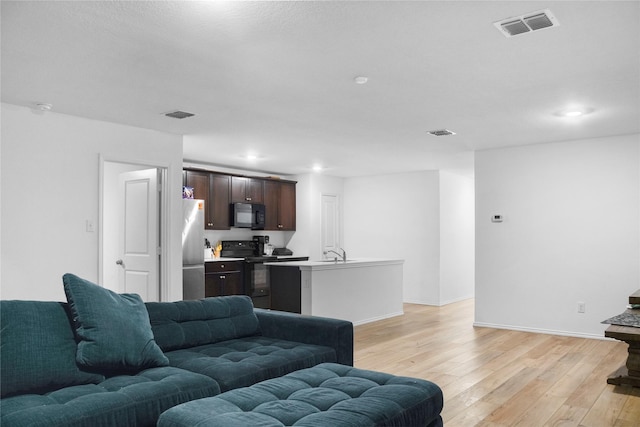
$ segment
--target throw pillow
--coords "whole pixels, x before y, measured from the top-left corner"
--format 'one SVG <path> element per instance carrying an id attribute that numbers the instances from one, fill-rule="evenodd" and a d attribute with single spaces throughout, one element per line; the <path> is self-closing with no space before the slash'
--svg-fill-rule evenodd
<path id="1" fill-rule="evenodd" d="M 79 340 L 76 356 L 77 363 L 88 368 L 118 372 L 137 372 L 148 367 L 167 366 L 169 361 L 155 342 L 146 308 L 140 296 L 136 294 L 119 294 L 104 288 L 71 274 L 63 275 L 64 289 L 73 317 L 76 334 Z"/>

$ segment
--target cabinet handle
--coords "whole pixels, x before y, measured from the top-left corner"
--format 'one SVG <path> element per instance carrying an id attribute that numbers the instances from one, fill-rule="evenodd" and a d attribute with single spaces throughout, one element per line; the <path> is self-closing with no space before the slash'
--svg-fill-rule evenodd
<path id="1" fill-rule="evenodd" d="M 250 201 L 253 199 L 250 197 L 246 197 L 246 201 Z"/>
<path id="2" fill-rule="evenodd" d="M 221 275 L 220 278 L 221 279 L 226 279 L 226 276 L 225 275 Z"/>

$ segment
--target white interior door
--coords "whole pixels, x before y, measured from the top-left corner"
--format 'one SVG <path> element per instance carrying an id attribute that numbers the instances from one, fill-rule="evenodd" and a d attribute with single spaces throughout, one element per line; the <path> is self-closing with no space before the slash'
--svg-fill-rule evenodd
<path id="1" fill-rule="evenodd" d="M 328 195 L 322 194 L 321 210 L 322 208 L 321 221 L 322 226 L 321 235 L 321 241 L 323 253 L 330 250 L 336 250 L 341 246 L 340 231 L 340 217 L 339 200 L 337 195 Z"/>
<path id="2" fill-rule="evenodd" d="M 115 260 L 119 267 L 119 289 L 126 293 L 135 293 L 140 295 L 144 301 L 159 301 L 160 294 L 159 271 L 159 221 L 158 172 L 156 168 L 123 173 L 119 175 L 120 198 L 119 203 L 121 204 L 118 229 L 119 241 L 119 259 Z"/>

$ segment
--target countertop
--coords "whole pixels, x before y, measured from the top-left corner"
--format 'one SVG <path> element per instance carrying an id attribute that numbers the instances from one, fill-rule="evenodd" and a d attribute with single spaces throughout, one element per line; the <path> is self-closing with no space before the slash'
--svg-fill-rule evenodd
<path id="1" fill-rule="evenodd" d="M 223 262 L 240 261 L 244 261 L 244 258 L 238 258 L 224 257 L 221 257 L 217 258 L 205 258 L 204 261 L 207 262 Z"/>
<path id="2" fill-rule="evenodd" d="M 278 261 L 269 262 L 275 264 L 281 264 L 284 262 L 280 260 L 283 260 L 287 263 L 292 262 L 304 262 L 302 261 L 287 261 L 285 260 L 290 259 L 309 258 L 305 256 L 288 255 L 286 256 L 277 256 Z M 244 261 L 244 258 L 224 257 L 218 258 L 205 258 L 204 261 L 207 262 L 223 262 L 240 261 Z"/>
<path id="3" fill-rule="evenodd" d="M 405 260 L 393 259 L 361 258 L 357 258 L 344 262 L 340 260 L 336 262 L 332 260 L 298 261 L 272 262 L 266 262 L 265 265 L 271 265 L 285 267 L 299 267 L 300 269 L 327 270 L 333 269 L 352 268 L 366 267 L 380 265 L 399 264 L 403 264 Z"/>

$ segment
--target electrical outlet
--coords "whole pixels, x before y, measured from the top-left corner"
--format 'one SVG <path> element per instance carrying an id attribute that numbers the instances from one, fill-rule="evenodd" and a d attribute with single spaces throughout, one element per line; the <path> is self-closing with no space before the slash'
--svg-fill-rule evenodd
<path id="1" fill-rule="evenodd" d="M 491 221 L 494 223 L 499 223 L 503 222 L 504 218 L 503 215 L 499 214 L 494 214 L 493 216 L 492 214 Z"/>
<path id="2" fill-rule="evenodd" d="M 585 302 L 579 302 L 578 301 L 577 306 L 578 313 L 585 313 L 586 311 L 586 306 Z"/>

